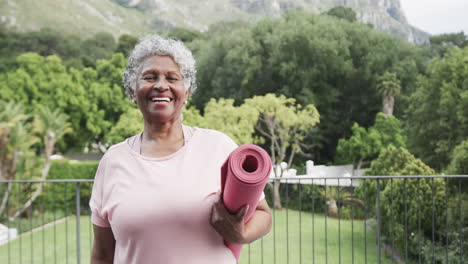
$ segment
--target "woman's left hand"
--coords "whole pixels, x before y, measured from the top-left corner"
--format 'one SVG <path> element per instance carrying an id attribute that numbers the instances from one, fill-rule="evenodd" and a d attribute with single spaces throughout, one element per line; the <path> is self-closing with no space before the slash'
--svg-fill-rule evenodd
<path id="1" fill-rule="evenodd" d="M 248 211 L 249 205 L 246 205 L 240 208 L 236 214 L 231 214 L 225 207 L 223 202 L 221 198 L 218 193 L 218 198 L 215 202 L 212 208 L 211 217 L 211 224 L 218 233 L 228 242 L 243 244 L 247 243 L 246 238 L 246 230 L 244 222 L 244 218 Z"/>

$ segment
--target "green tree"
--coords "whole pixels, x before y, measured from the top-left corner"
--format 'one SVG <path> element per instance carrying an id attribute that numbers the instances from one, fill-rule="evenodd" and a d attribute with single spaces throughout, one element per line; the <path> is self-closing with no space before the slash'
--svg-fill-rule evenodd
<path id="1" fill-rule="evenodd" d="M 448 167 L 447 172 L 448 174 L 457 175 L 468 175 L 468 140 L 465 140 L 455 147 L 451 156 L 451 161 L 449 166 Z"/>
<path id="2" fill-rule="evenodd" d="M 378 80 L 377 88 L 378 92 L 382 97 L 382 112 L 387 115 L 393 115 L 395 102 L 395 97 L 399 95 L 401 91 L 401 87 L 400 82 L 397 78 L 396 74 L 388 72 L 385 72 Z"/>
<path id="3" fill-rule="evenodd" d="M 265 139 L 274 167 L 282 168 L 279 175 L 276 169 L 274 171 L 276 177 L 282 177 L 284 171 L 290 168 L 293 162 L 295 155 L 299 153 L 305 155 L 308 146 L 304 140 L 306 135 L 319 123 L 320 116 L 315 106 L 309 105 L 303 106 L 297 103 L 295 99 L 282 96 L 276 96 L 273 94 L 267 94 L 264 96 L 256 96 L 245 100 L 245 104 L 257 110 L 259 114 L 257 123 L 255 128 L 261 137 Z M 282 209 L 279 190 L 281 181 L 277 180 L 273 183 L 274 203 L 276 209 Z M 286 169 L 281 166 L 282 161 L 287 163 Z"/>
<path id="4" fill-rule="evenodd" d="M 41 174 L 40 180 L 46 180 L 51 166 L 51 157 L 54 152 L 56 142 L 66 134 L 71 132 L 71 128 L 68 122 L 68 116 L 62 113 L 57 109 L 53 110 L 53 111 L 46 107 L 38 107 L 33 127 L 37 132 L 42 141 L 44 147 L 43 151 L 44 159 L 44 163 Z M 9 220 L 13 220 L 22 214 L 25 210 L 29 208 L 35 200 L 41 193 L 45 183 L 40 183 L 27 201 L 13 215 Z"/>
<path id="5" fill-rule="evenodd" d="M 234 106 L 234 99 L 225 99 L 221 98 L 217 100 L 211 99 L 205 107 L 204 112 L 202 125 L 207 128 L 214 129 L 222 132 L 231 137 L 238 145 L 249 144 L 253 144 L 255 141 L 254 137 L 255 129 L 255 125 L 257 122 L 259 115 L 258 110 L 247 104 L 243 104 L 239 106 Z"/>
<path id="6" fill-rule="evenodd" d="M 350 22 L 356 22 L 357 20 L 356 13 L 352 8 L 343 6 L 336 6 L 327 11 L 325 14 L 349 21 Z"/>
<path id="7" fill-rule="evenodd" d="M 380 202 L 382 231 L 387 242 L 392 244 L 403 251 L 405 241 L 409 241 L 409 244 L 414 243 L 418 236 L 430 238 L 432 235 L 432 224 L 435 225 L 435 230 L 439 230 L 445 226 L 445 212 L 446 208 L 445 199 L 446 194 L 444 180 L 441 178 L 423 178 L 419 179 L 392 179 L 380 180 L 380 184 L 381 198 Z M 370 170 L 366 172 L 366 175 L 386 175 L 390 176 L 411 175 L 434 175 L 435 171 L 416 158 L 404 148 L 400 147 L 389 146 L 382 152 L 377 159 L 372 162 Z M 376 180 L 366 180 L 361 182 L 357 191 L 360 197 L 368 203 L 368 207 L 373 208 L 378 205 L 376 203 L 376 191 L 377 185 Z M 409 252 L 410 256 L 417 256 L 418 252 L 413 248 L 409 247 Z M 432 215 L 433 211 L 435 216 L 435 222 L 432 223 Z M 420 234 L 418 231 L 418 220 L 420 223 Z M 405 221 L 407 224 L 407 232 L 405 232 Z"/>
<path id="8" fill-rule="evenodd" d="M 117 47 L 115 51 L 117 53 L 121 53 L 126 57 L 128 57 L 136 44 L 138 42 L 138 38 L 134 36 L 126 34 L 124 34 L 120 36 L 117 43 Z"/>
<path id="9" fill-rule="evenodd" d="M 435 168 L 440 170 L 445 168 L 450 162 L 450 155 L 455 147 L 468 137 L 468 67 L 465 66 L 468 59 L 468 47 L 463 49 L 454 48 L 445 57 L 436 59 L 429 66 L 427 76 L 420 76 L 418 89 L 411 95 L 411 103 L 407 109 L 405 119 L 405 128 L 408 139 L 409 149 L 417 155 L 428 164 Z"/>
<path id="10" fill-rule="evenodd" d="M 122 114 L 117 122 L 106 136 L 106 141 L 110 144 L 116 144 L 123 141 L 127 138 L 137 134 L 143 131 L 144 126 L 142 114 L 138 108 L 133 107 L 128 109 L 128 111 Z"/>
<path id="11" fill-rule="evenodd" d="M 333 160 L 338 140 L 350 135 L 352 124 L 356 122 L 367 127 L 371 125 L 375 114 L 381 111 L 381 98 L 376 89 L 378 78 L 388 71 L 397 74 L 401 83 L 401 94 L 394 114 L 399 117 L 409 102 L 408 95 L 416 89 L 417 73 L 422 72 L 427 61 L 421 49 L 392 36 L 376 31 L 361 23 L 353 23 L 330 16 L 314 15 L 303 12 L 291 12 L 279 19 L 262 20 L 254 24 L 220 30 L 215 24 L 206 34 L 206 38 L 199 39 L 193 43 L 199 69 L 197 76 L 201 87 L 194 96 L 193 102 L 201 110 L 210 98 L 233 98 L 238 106 L 244 99 L 269 93 L 295 98 L 302 105 L 312 104 L 316 106 L 323 120 L 317 127 L 317 131 L 306 140 L 315 142 L 316 147 L 312 150 L 315 161 L 324 162 Z"/>
<path id="12" fill-rule="evenodd" d="M 60 150 L 76 150 L 81 151 L 86 144 L 98 143 L 105 150 L 104 136 L 117 121 L 119 116 L 128 108 L 131 103 L 124 95 L 121 85 L 121 78 L 125 60 L 122 54 L 116 54 L 109 60 L 98 60 L 96 69 L 88 68 L 80 70 L 65 67 L 60 59 L 56 56 L 43 57 L 33 53 L 25 53 L 17 57 L 18 68 L 11 72 L 0 74 L 0 84 L 2 88 L 0 99 L 24 103 L 27 112 L 33 112 L 41 105 L 54 109 L 58 109 L 69 116 L 73 132 L 66 135 L 58 144 Z"/>
<path id="13" fill-rule="evenodd" d="M 449 53 L 450 49 L 454 47 L 462 48 L 468 47 L 468 37 L 463 31 L 458 33 L 449 33 L 437 35 L 430 37 L 430 46 L 432 51 L 434 55 L 442 57 Z"/>
<path id="14" fill-rule="evenodd" d="M 98 32 L 93 36 L 83 41 L 81 45 L 82 54 L 82 58 L 84 66 L 89 67 L 94 67 L 97 60 L 102 59 L 109 59 L 117 48 L 117 44 L 112 34 L 105 32 Z"/>
<path id="15" fill-rule="evenodd" d="M 24 159 L 29 157 L 32 152 L 32 146 L 39 141 L 31 132 L 31 125 L 28 123 L 29 115 L 25 114 L 23 106 L 12 101 L 8 102 L 0 100 L 0 180 L 14 180 L 18 170 L 19 170 Z M 5 208 L 10 195 L 12 185 L 10 181 L 4 188 L 5 185 L 0 186 L 3 194 L 1 198 L 0 211 L 0 216 Z"/>
<path id="16" fill-rule="evenodd" d="M 393 116 L 389 116 L 382 113 L 378 113 L 373 126 L 367 129 L 355 123 L 352 128 L 352 136 L 347 139 L 340 139 L 338 143 L 337 150 L 336 161 L 339 163 L 343 163 L 352 162 L 356 170 L 359 170 L 363 164 L 367 163 L 378 157 L 378 156 L 382 150 L 390 145 L 398 147 L 406 147 L 405 139 L 401 132 L 400 121 Z"/>

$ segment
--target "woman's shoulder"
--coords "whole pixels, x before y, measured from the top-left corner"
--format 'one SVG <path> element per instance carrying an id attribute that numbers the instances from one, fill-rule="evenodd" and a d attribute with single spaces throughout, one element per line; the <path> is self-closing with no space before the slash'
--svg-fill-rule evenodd
<path id="1" fill-rule="evenodd" d="M 222 132 L 217 130 L 212 129 L 195 127 L 194 129 L 201 138 L 212 141 L 223 141 L 234 142 L 229 136 Z"/>
<path id="2" fill-rule="evenodd" d="M 103 156 L 103 160 L 105 158 L 116 158 L 122 156 L 122 155 L 130 152 L 131 148 L 130 146 L 136 142 L 137 142 L 137 139 L 140 134 L 141 133 L 138 134 L 130 137 L 120 142 L 110 146 L 106 151 Z"/>

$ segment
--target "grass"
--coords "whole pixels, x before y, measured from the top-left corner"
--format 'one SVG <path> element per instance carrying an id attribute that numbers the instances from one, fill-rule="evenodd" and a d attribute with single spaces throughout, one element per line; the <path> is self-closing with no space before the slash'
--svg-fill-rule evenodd
<path id="1" fill-rule="evenodd" d="M 377 263 L 377 251 L 375 231 L 367 230 L 367 240 L 364 242 L 364 222 L 326 218 L 320 214 L 314 214 L 289 210 L 274 211 L 274 227 L 270 233 L 262 239 L 244 247 L 239 264 L 280 263 L 339 263 L 341 257 L 341 263 L 366 263 Z M 76 263 L 76 218 L 70 216 L 67 220 L 34 232 L 24 235 L 8 244 L 0 246 L 0 263 Z M 81 263 L 89 263 L 92 236 L 91 224 L 89 216 L 82 216 L 80 220 L 81 236 Z M 382 248 L 382 263 L 390 263 L 389 259 L 384 257 L 384 252 Z M 367 250 L 367 259 L 364 251 Z"/>

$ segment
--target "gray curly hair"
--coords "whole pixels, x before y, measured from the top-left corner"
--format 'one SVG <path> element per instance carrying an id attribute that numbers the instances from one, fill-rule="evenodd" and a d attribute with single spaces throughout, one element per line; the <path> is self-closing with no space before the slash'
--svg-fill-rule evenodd
<path id="1" fill-rule="evenodd" d="M 180 41 L 169 38 L 164 38 L 158 35 L 148 35 L 142 38 L 141 38 L 132 51 L 129 57 L 123 76 L 123 83 L 126 95 L 132 100 L 134 100 L 134 93 L 136 86 L 137 75 L 141 62 L 146 58 L 157 55 L 162 56 L 168 56 L 172 57 L 180 69 L 184 82 L 185 89 L 190 89 L 190 95 L 192 95 L 197 88 L 196 81 L 196 77 L 195 60 L 190 50 Z"/>

